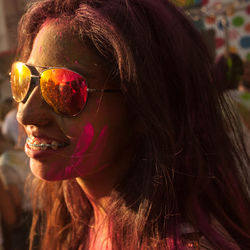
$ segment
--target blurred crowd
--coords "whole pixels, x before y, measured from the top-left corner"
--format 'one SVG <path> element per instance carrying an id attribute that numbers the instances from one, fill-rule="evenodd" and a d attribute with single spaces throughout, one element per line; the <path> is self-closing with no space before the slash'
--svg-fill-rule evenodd
<path id="1" fill-rule="evenodd" d="M 29 200 L 25 190 L 25 182 L 30 172 L 28 158 L 23 150 L 26 137 L 16 119 L 16 115 L 17 109 L 12 99 L 6 99 L 1 103 L 0 110 L 0 155 L 0 250 L 24 250 L 28 249 L 28 236 L 31 223 L 31 208 Z"/>

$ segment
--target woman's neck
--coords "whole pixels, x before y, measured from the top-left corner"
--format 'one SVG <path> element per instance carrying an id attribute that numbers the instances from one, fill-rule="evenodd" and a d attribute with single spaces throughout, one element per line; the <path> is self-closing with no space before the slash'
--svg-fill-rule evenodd
<path id="1" fill-rule="evenodd" d="M 129 149 L 129 152 L 124 150 L 123 155 L 119 155 L 119 160 L 115 160 L 106 167 L 99 171 L 89 176 L 83 177 L 77 177 L 76 180 L 86 195 L 88 199 L 92 206 L 94 215 L 89 236 L 89 242 L 91 250 L 107 250 L 111 249 L 110 226 L 110 218 L 108 218 L 106 211 L 108 210 L 108 206 L 110 202 L 111 194 L 114 189 L 116 184 L 121 180 L 130 166 L 130 161 L 133 150 Z"/>
<path id="2" fill-rule="evenodd" d="M 90 223 L 89 240 L 88 238 L 89 246 L 89 250 L 111 250 L 111 239 L 109 235 L 109 221 L 105 210 L 106 206 L 110 198 L 111 186 L 105 186 L 101 193 L 98 187 L 103 183 L 97 181 L 95 187 L 92 186 L 92 182 L 87 182 L 82 180 L 78 178 L 77 181 L 82 188 L 86 194 L 92 206 L 94 216 L 92 222 Z"/>
<path id="3" fill-rule="evenodd" d="M 130 167 L 131 163 L 130 159 L 133 151 L 132 151 L 131 147 L 124 151 L 119 157 L 119 158 L 114 160 L 109 163 L 105 163 L 105 167 L 98 171 L 90 175 L 76 178 L 77 183 L 78 183 L 86 195 L 92 205 L 94 210 L 97 207 L 101 207 L 105 209 L 106 205 L 110 198 L 111 193 L 117 183 L 122 179 L 129 167 Z"/>

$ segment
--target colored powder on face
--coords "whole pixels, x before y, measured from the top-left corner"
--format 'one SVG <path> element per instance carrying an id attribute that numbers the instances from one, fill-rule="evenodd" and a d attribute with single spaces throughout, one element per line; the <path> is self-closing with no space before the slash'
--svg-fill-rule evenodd
<path id="1" fill-rule="evenodd" d="M 95 146 L 94 149 L 94 151 L 98 151 L 102 150 L 105 146 L 107 139 L 108 135 L 107 130 L 107 126 L 105 126 L 102 130 L 99 136 Z"/>
<path id="2" fill-rule="evenodd" d="M 65 177 L 69 177 L 72 176 L 73 170 L 73 165 L 69 165 L 71 166 L 67 166 L 65 170 Z"/>
<path id="3" fill-rule="evenodd" d="M 86 124 L 84 127 L 82 132 L 78 140 L 74 153 L 72 154 L 71 161 L 70 165 L 66 167 L 65 171 L 65 175 L 68 176 L 70 176 L 73 171 L 78 164 L 80 162 L 83 160 L 84 154 L 89 147 L 93 139 L 94 135 L 94 129 L 92 125 L 90 124 Z"/>
<path id="4" fill-rule="evenodd" d="M 85 152 L 89 147 L 93 139 L 94 135 L 94 129 L 92 125 L 90 124 L 88 124 L 84 126 L 83 131 L 79 138 L 74 154 L 73 153 L 72 157 L 78 157 L 84 154 Z"/>
<path id="5" fill-rule="evenodd" d="M 79 139 L 79 142 L 74 153 L 73 153 L 71 161 L 70 166 L 67 167 L 65 171 L 66 176 L 71 176 L 77 174 L 77 176 L 83 176 L 81 175 L 92 173 L 94 169 L 98 167 L 98 162 L 102 161 L 101 160 L 104 155 L 105 149 L 107 146 L 107 126 L 104 127 L 100 133 L 96 142 L 91 152 L 86 152 L 90 145 L 93 139 L 94 133 L 93 128 L 90 124 L 91 127 L 85 127 L 84 130 L 83 134 L 82 139 Z M 108 165 L 104 164 L 104 166 L 99 166 L 99 170 L 103 169 Z M 90 133 L 87 135 L 88 131 Z"/>

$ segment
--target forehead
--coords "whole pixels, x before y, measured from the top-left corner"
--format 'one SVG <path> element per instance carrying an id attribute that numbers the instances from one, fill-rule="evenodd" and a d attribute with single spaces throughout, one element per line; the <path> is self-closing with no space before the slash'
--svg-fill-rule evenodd
<path id="1" fill-rule="evenodd" d="M 65 25 L 61 23 L 51 22 L 46 22 L 42 27 L 38 33 L 34 41 L 33 46 L 28 62 L 35 65 L 44 66 L 55 66 L 71 68 L 75 69 L 80 67 L 89 69 L 88 71 L 94 70 L 101 66 L 101 61 L 96 52 L 92 49 L 88 48 L 84 42 L 80 41 L 78 37 Z"/>

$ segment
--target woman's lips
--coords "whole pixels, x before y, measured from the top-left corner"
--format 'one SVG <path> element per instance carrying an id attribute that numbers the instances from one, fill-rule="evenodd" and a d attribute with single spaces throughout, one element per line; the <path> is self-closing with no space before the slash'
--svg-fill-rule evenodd
<path id="1" fill-rule="evenodd" d="M 49 149 L 56 150 L 63 147 L 67 146 L 68 144 L 64 142 L 60 142 L 55 140 L 50 140 L 42 138 L 40 138 L 32 136 L 27 138 L 26 142 L 28 145 L 30 149 L 39 151 L 40 150 L 45 150 Z"/>

